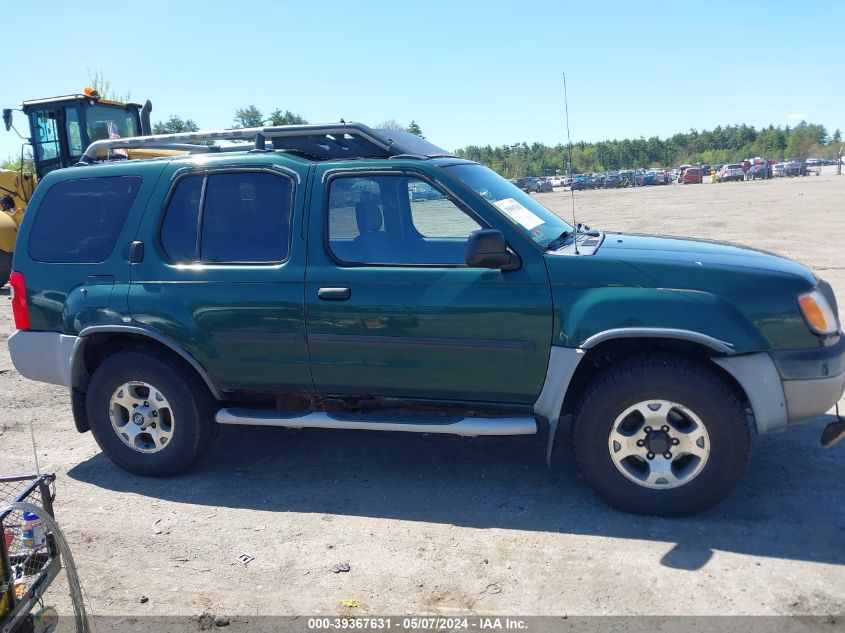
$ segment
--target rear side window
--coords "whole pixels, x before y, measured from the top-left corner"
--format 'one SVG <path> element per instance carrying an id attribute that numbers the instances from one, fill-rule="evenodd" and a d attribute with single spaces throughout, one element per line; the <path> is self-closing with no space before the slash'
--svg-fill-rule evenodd
<path id="1" fill-rule="evenodd" d="M 292 182 L 288 178 L 264 172 L 228 172 L 199 176 L 190 176 L 179 181 L 169 201 L 161 230 L 161 243 L 170 260 L 176 263 L 242 263 L 265 264 L 281 263 L 288 258 L 293 194 Z"/>
<path id="2" fill-rule="evenodd" d="M 203 176 L 190 176 L 179 181 L 169 201 L 161 233 L 162 246 L 170 259 L 175 262 L 191 262 L 196 260 L 198 218 L 203 180 Z"/>
<path id="3" fill-rule="evenodd" d="M 137 176 L 76 179 L 59 182 L 50 188 L 39 207 L 30 233 L 29 254 L 33 260 L 50 263 L 101 263 L 107 260 L 112 253 L 130 210 L 142 185 L 142 178 Z"/>

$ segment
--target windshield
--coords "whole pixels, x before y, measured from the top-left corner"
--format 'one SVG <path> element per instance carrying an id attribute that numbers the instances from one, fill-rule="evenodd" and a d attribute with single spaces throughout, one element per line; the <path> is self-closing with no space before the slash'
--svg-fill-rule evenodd
<path id="1" fill-rule="evenodd" d="M 99 104 L 88 108 L 86 116 L 87 122 L 87 131 L 90 142 L 106 139 L 123 138 L 137 136 L 139 132 L 136 127 L 136 115 L 130 110 L 124 107 Z"/>
<path id="2" fill-rule="evenodd" d="M 522 190 L 487 167 L 477 164 L 458 164 L 444 168 L 499 209 L 508 220 L 528 234 L 536 242 L 545 248 L 565 231 L 571 232 L 574 228 Z"/>

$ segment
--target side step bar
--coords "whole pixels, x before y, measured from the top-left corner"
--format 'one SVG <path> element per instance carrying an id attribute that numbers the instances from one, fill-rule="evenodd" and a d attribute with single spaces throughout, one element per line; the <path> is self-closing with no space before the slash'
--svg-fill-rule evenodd
<path id="1" fill-rule="evenodd" d="M 368 414 L 311 412 L 284 412 L 243 408 L 222 408 L 216 415 L 216 421 L 222 424 L 269 426 L 292 428 L 320 428 L 354 430 L 369 430 L 449 434 L 465 436 L 498 435 L 528 435 L 537 433 L 537 423 L 533 416 L 496 418 L 420 415 L 372 413 Z"/>

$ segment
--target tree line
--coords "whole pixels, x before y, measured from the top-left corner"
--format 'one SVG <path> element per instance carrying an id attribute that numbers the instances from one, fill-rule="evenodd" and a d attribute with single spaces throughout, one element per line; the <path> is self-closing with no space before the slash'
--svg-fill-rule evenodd
<path id="1" fill-rule="evenodd" d="M 308 122 L 304 117 L 289 110 L 282 110 L 278 108 L 266 115 L 255 105 L 251 104 L 243 108 L 238 108 L 235 112 L 231 127 L 235 129 L 268 126 L 307 124 Z M 155 122 L 152 130 L 153 134 L 161 134 L 199 131 L 199 127 L 193 119 L 172 115 L 167 120 Z M 388 119 L 375 127 L 379 128 L 404 130 L 425 138 L 419 125 L 413 119 L 406 127 L 394 119 Z"/>
<path id="2" fill-rule="evenodd" d="M 671 167 L 683 164 L 722 164 L 759 156 L 779 160 L 818 158 L 836 158 L 842 146 L 841 130 L 837 130 L 830 136 L 824 126 L 803 121 L 795 126 L 756 128 L 748 125 L 722 126 L 700 132 L 694 129 L 663 139 L 658 137 L 601 141 L 592 143 L 580 142 L 572 145 L 572 172 L 577 173 L 605 172 L 631 168 Z M 457 151 L 458 155 L 484 164 L 509 178 L 527 175 L 549 175 L 557 171 L 566 172 L 569 168 L 569 147 L 562 144 L 551 146 L 538 143 L 492 146 L 469 146 Z"/>
<path id="3" fill-rule="evenodd" d="M 745 124 L 717 127 L 711 130 L 698 131 L 694 129 L 663 139 L 656 137 L 574 143 L 571 149 L 573 173 L 603 172 L 634 168 L 670 167 L 682 164 L 722 164 L 759 156 L 778 160 L 803 159 L 811 157 L 836 158 L 842 143 L 841 132 L 838 128 L 831 136 L 824 126 L 803 121 L 795 126 L 757 128 Z M 510 178 L 527 175 L 549 175 L 557 171 L 566 172 L 569 168 L 569 147 L 562 144 L 551 146 L 539 143 L 528 144 L 524 142 L 515 145 L 489 146 L 470 146 L 457 150 L 457 155 L 482 163 Z M 232 122 L 234 128 L 258 127 L 268 125 L 306 124 L 307 120 L 301 115 L 278 108 L 266 115 L 254 104 L 236 110 Z M 196 131 L 200 128 L 193 119 L 174 116 L 154 124 L 154 134 Z M 413 120 L 406 126 L 392 118 L 378 124 L 378 128 L 407 130 L 424 138 L 421 127 Z"/>

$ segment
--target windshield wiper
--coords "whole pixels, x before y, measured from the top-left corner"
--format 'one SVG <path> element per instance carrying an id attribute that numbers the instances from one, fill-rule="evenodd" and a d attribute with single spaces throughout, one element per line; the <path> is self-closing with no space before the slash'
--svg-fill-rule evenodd
<path id="1" fill-rule="evenodd" d="M 547 245 L 547 250 L 555 250 L 560 247 L 564 245 L 569 237 L 574 234 L 568 230 L 564 230 L 559 236 L 550 241 Z"/>
<path id="2" fill-rule="evenodd" d="M 576 233 L 594 237 L 596 237 L 600 235 L 599 231 L 591 228 L 590 226 L 585 225 L 581 223 L 577 223 L 576 228 Z"/>

